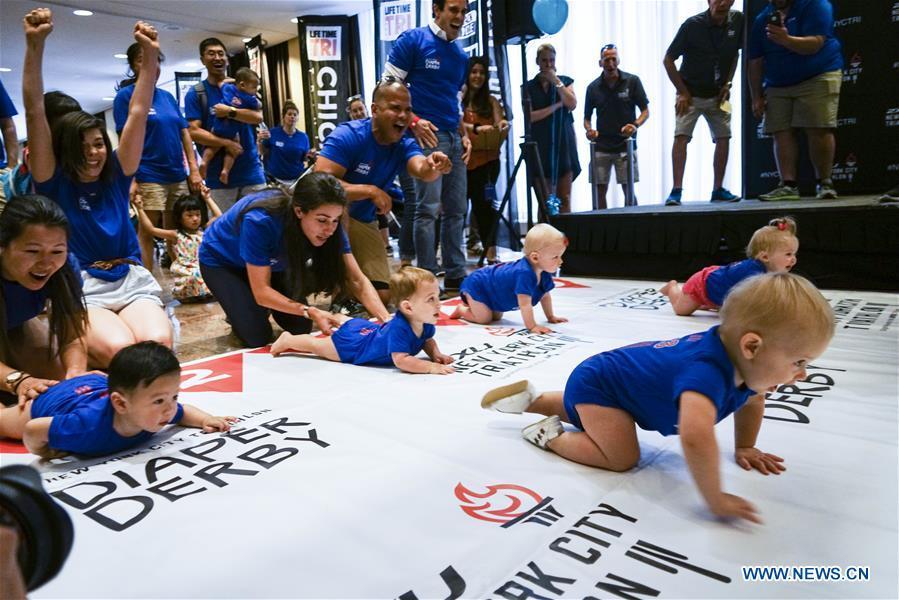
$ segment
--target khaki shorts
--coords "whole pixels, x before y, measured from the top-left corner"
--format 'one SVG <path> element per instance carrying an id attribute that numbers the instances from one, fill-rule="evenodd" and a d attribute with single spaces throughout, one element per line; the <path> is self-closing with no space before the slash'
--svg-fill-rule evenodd
<path id="1" fill-rule="evenodd" d="M 141 196 L 144 210 L 149 211 L 171 211 L 175 200 L 179 197 L 190 193 L 189 188 L 186 181 L 171 184 L 149 183 L 137 183 Z"/>
<path id="2" fill-rule="evenodd" d="M 697 120 L 701 115 L 706 119 L 713 140 L 731 137 L 731 119 L 732 107 L 729 100 L 719 104 L 717 97 L 705 98 L 693 97 L 691 105 L 685 114 L 676 116 L 675 137 L 680 136 L 692 137 Z"/>
<path id="3" fill-rule="evenodd" d="M 612 167 L 614 166 L 617 183 L 621 185 L 627 185 L 627 153 L 610 153 L 597 151 L 594 155 L 593 172 L 594 170 L 592 182 L 598 185 L 608 185 L 610 181 Z M 633 155 L 634 161 L 634 181 L 639 182 L 639 169 L 636 151 Z"/>
<path id="4" fill-rule="evenodd" d="M 389 284 L 390 274 L 389 266 L 384 242 L 379 231 L 377 221 L 365 223 L 349 217 L 349 238 L 353 256 L 359 264 L 362 271 L 372 283 L 379 282 L 385 285 Z"/>
<path id="5" fill-rule="evenodd" d="M 836 70 L 824 73 L 792 86 L 782 87 L 771 87 L 766 90 L 766 107 L 764 119 L 764 133 L 772 133 L 793 128 L 836 128 L 839 98 L 843 72 Z"/>
<path id="6" fill-rule="evenodd" d="M 228 188 L 214 189 L 210 190 L 210 194 L 223 213 L 225 212 L 238 201 L 247 195 L 267 188 L 265 184 L 254 184 L 246 186 L 234 188 Z"/>
<path id="7" fill-rule="evenodd" d="M 92 276 L 86 271 L 81 272 L 83 283 L 83 292 L 86 305 L 100 307 L 117 313 L 132 303 L 139 300 L 150 300 L 162 308 L 163 304 L 161 299 L 162 289 L 150 272 L 141 265 L 131 265 L 127 275 L 116 281 L 108 281 Z"/>

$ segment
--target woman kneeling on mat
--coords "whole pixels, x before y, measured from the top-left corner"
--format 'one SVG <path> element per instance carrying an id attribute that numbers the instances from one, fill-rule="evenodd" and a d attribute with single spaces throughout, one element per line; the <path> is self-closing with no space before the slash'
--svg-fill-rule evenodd
<path id="1" fill-rule="evenodd" d="M 325 334 L 342 323 L 334 314 L 308 305 L 308 296 L 323 291 L 333 297 L 351 294 L 374 316 L 385 322 L 390 316 L 370 281 L 365 277 L 351 253 L 347 237 L 339 224 L 347 204 L 345 192 L 337 179 L 325 173 L 311 173 L 299 179 L 291 199 L 278 190 L 266 190 L 246 196 L 211 225 L 204 235 L 199 254 L 201 274 L 208 287 L 219 301 L 237 337 L 248 347 L 264 346 L 271 341 L 272 329 L 268 318 L 270 313 L 281 327 L 293 334 L 309 333 L 313 322 Z"/>
<path id="2" fill-rule="evenodd" d="M 83 338 L 87 324 L 87 312 L 82 302 L 81 282 L 76 258 L 68 253 L 68 221 L 59 206 L 43 196 L 23 196 L 12 199 L 0 217 L 0 391 L 0 396 L 15 395 L 20 406 L 45 391 L 59 380 L 81 375 L 86 369 L 87 355 Z M 49 302 L 49 318 L 43 321 L 39 316 Z"/>

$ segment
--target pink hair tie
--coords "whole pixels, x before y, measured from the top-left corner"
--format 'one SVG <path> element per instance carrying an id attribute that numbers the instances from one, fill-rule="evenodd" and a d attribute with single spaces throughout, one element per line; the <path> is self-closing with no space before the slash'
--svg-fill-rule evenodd
<path id="1" fill-rule="evenodd" d="M 784 222 L 782 221 L 777 224 L 778 229 L 782 231 L 786 229 L 787 228 L 787 224 Z"/>

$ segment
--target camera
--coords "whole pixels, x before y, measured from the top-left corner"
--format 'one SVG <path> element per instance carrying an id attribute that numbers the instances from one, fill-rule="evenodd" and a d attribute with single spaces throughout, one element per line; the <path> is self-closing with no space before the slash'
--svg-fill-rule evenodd
<path id="1" fill-rule="evenodd" d="M 767 20 L 768 24 L 774 25 L 780 27 L 784 26 L 783 25 L 781 14 L 779 11 L 774 10 L 769 16 Z"/>
<path id="2" fill-rule="evenodd" d="M 0 467 L 0 526 L 12 527 L 18 534 L 19 542 L 17 561 L 28 591 L 36 589 L 57 575 L 68 557 L 74 538 L 73 526 L 70 516 L 44 490 L 40 476 L 34 468 L 22 464 Z"/>

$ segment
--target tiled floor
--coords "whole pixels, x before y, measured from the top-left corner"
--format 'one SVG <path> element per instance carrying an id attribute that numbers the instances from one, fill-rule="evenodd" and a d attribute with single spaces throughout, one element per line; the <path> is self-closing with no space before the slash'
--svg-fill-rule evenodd
<path id="1" fill-rule="evenodd" d="M 177 350 L 177 354 L 182 363 L 242 348 L 238 339 L 232 335 L 230 326 L 225 320 L 225 315 L 217 301 L 203 303 L 178 304 L 174 308 L 174 312 L 180 324 L 180 334 Z M 171 286 L 171 277 L 167 269 L 160 269 L 158 263 L 154 268 L 154 273 L 165 291 L 164 301 L 171 302 L 170 290 Z M 521 255 L 500 248 L 499 258 L 503 260 L 514 260 Z M 394 254 L 391 260 L 391 267 L 394 271 L 399 268 L 399 263 L 395 240 L 391 240 L 394 247 Z M 469 272 L 476 268 L 478 255 L 468 254 L 468 268 Z M 280 328 L 272 321 L 274 331 L 281 332 Z"/>

